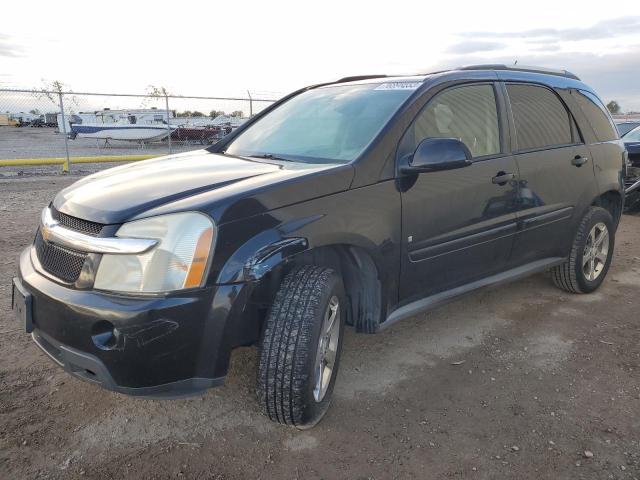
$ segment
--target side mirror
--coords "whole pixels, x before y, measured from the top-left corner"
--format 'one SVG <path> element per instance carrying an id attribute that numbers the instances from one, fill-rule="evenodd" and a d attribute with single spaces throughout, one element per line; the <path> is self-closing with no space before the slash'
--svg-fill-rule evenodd
<path id="1" fill-rule="evenodd" d="M 460 168 L 472 165 L 472 156 L 469 150 L 464 143 L 457 139 L 451 138 L 429 138 L 422 141 L 418 146 L 413 154 L 407 158 L 401 168 L 402 173 L 412 174 L 424 172 L 446 170 Z"/>

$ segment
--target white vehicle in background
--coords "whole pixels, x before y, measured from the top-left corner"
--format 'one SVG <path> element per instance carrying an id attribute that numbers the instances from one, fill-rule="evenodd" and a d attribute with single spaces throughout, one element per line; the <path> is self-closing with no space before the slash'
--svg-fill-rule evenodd
<path id="1" fill-rule="evenodd" d="M 72 139 L 77 137 L 101 139 L 107 144 L 110 140 L 131 141 L 142 143 L 160 140 L 168 136 L 175 127 L 168 124 L 170 116 L 166 111 L 151 109 L 146 110 L 102 110 L 88 116 L 86 114 L 74 115 L 66 117 L 68 127 L 67 131 Z"/>

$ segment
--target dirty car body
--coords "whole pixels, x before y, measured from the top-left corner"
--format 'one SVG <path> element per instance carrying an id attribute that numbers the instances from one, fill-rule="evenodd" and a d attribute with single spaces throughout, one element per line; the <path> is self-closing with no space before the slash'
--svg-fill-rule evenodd
<path id="1" fill-rule="evenodd" d="M 227 373 L 232 348 L 258 343 L 274 294 L 286 273 L 299 264 L 323 264 L 340 273 L 347 299 L 346 322 L 360 332 L 375 333 L 407 317 L 479 287 L 545 270 L 564 261 L 570 252 L 573 237 L 584 214 L 593 204 L 607 208 L 617 221 L 623 206 L 623 147 L 618 138 L 602 139 L 576 98 L 579 92 L 595 93 L 575 77 L 488 66 L 412 77 L 357 78 L 305 88 L 280 100 L 210 148 L 126 165 L 88 176 L 60 192 L 46 208 L 34 244 L 23 250 L 14 296 L 23 297 L 21 316 L 36 343 L 55 361 L 77 377 L 129 395 L 168 397 L 193 393 L 221 383 Z M 122 226 L 183 213 L 199 214 L 214 229 L 209 253 L 198 285 L 166 291 L 140 292 L 111 290 L 95 280 L 111 248 L 110 239 L 123 239 Z M 361 114 L 355 129 L 369 129 L 366 143 L 344 140 L 349 155 L 305 155 L 302 150 L 285 156 L 241 149 L 244 134 L 260 136 L 262 122 L 307 95 L 327 95 L 338 87 L 345 96 L 362 91 L 377 99 L 378 92 L 398 95 L 377 127 L 370 114 Z M 420 113 L 440 93 L 477 86 L 495 98 L 498 135 L 465 166 L 422 173 L 406 168 L 406 160 L 415 147 L 406 137 Z M 541 152 L 518 148 L 512 111 L 517 88 L 527 84 L 543 88 L 567 108 L 569 142 Z M 80 234 L 77 243 L 67 242 L 69 231 Z M 109 278 L 119 279 L 118 266 Z M 584 165 L 574 159 L 589 159 Z"/>

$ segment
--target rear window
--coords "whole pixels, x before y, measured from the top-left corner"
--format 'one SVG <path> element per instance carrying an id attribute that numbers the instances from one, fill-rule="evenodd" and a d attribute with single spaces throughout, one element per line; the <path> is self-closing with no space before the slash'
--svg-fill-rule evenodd
<path id="1" fill-rule="evenodd" d="M 572 143 L 571 121 L 567 110 L 555 94 L 547 88 L 538 86 L 509 84 L 507 88 L 513 114 L 516 132 L 517 146 L 518 150 L 529 150 L 555 146 L 567 145 Z"/>
<path id="2" fill-rule="evenodd" d="M 587 118 L 595 133 L 597 140 L 601 142 L 619 139 L 615 125 L 608 115 L 606 108 L 598 98 L 590 92 L 577 89 L 575 97 L 582 111 Z"/>

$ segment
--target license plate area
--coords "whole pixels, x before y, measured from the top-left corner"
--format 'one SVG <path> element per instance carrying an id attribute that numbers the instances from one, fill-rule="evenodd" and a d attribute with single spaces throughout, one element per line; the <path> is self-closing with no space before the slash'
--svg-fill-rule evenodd
<path id="1" fill-rule="evenodd" d="M 33 332 L 32 301 L 32 296 L 24 287 L 20 279 L 15 277 L 12 282 L 12 308 L 17 319 L 20 323 L 22 328 L 28 333 Z"/>

